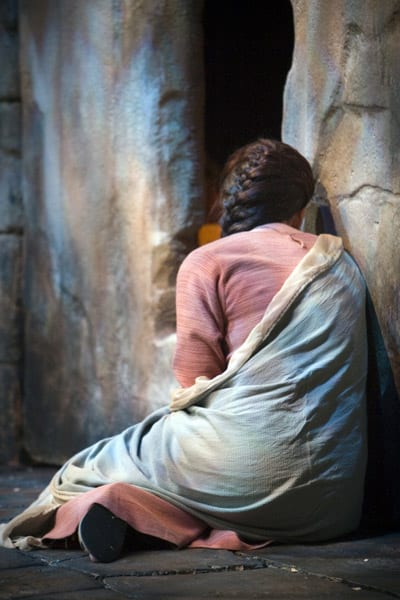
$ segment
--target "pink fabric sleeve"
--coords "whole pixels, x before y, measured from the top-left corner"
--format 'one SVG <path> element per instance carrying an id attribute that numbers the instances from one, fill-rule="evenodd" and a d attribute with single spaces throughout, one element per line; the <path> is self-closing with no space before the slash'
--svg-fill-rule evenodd
<path id="1" fill-rule="evenodd" d="M 226 366 L 226 358 L 223 346 L 225 335 L 224 315 L 218 295 L 218 287 L 219 273 L 218 266 L 213 257 L 203 251 L 201 252 L 194 251 L 183 262 L 178 273 L 176 291 L 177 343 L 173 366 L 175 375 L 181 386 L 186 387 L 192 385 L 198 376 L 206 376 L 211 378 L 225 370 Z"/>

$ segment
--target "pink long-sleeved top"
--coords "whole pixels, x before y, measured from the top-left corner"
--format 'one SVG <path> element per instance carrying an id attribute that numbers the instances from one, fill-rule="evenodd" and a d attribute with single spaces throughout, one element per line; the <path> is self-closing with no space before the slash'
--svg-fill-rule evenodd
<path id="1" fill-rule="evenodd" d="M 260 321 L 270 301 L 296 266 L 314 244 L 317 236 L 302 232 L 282 223 L 274 223 L 258 227 L 250 231 L 234 234 L 199 247 L 186 257 L 178 271 L 176 297 L 177 331 L 177 344 L 174 359 L 174 374 L 182 387 L 191 386 L 199 375 L 211 378 L 224 371 L 231 355 L 242 343 L 256 324 Z"/>

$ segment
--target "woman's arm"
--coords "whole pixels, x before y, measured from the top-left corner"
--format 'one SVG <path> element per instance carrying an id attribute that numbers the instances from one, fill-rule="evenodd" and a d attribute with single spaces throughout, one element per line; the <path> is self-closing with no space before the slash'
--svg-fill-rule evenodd
<path id="1" fill-rule="evenodd" d="M 218 283 L 220 276 L 218 265 L 211 255 L 202 247 L 191 253 L 183 262 L 178 272 L 176 290 L 177 342 L 173 366 L 175 375 L 181 386 L 186 387 L 192 385 L 198 376 L 206 376 L 211 378 L 225 370 L 226 366 L 226 354 L 224 350 L 225 324 L 224 316 L 218 292 Z"/>

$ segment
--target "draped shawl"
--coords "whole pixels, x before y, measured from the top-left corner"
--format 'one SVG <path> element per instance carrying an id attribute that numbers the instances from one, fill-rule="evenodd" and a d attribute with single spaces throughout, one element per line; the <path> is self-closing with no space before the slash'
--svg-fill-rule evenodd
<path id="1" fill-rule="evenodd" d="M 155 411 L 141 422 L 78 453 L 64 464 L 35 503 L 0 530 L 0 542 L 11 547 L 17 536 L 35 535 L 48 514 L 64 503 L 95 488 L 116 482 L 132 485 L 165 500 L 216 529 L 229 530 L 254 543 L 268 539 L 292 542 L 321 541 L 346 533 L 357 527 L 361 515 L 366 458 L 365 388 L 366 374 L 365 287 L 357 266 L 344 250 L 340 238 L 322 234 L 292 273 L 269 305 L 262 319 L 232 356 L 226 370 L 212 379 L 198 378 L 192 387 L 177 389 L 169 406 Z"/>

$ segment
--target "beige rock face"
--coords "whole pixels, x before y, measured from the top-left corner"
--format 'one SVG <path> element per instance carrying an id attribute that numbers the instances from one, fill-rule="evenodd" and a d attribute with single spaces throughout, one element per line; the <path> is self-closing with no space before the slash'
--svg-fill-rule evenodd
<path id="1" fill-rule="evenodd" d="M 396 0 L 377 2 L 373 0 L 337 0 L 330 2 L 315 0 L 293 0 L 296 35 L 293 65 L 286 84 L 283 132 L 283 139 L 303 152 L 313 165 L 318 179 L 318 199 L 329 203 L 338 233 L 343 237 L 346 246 L 358 263 L 365 277 L 380 324 L 397 387 L 400 392 L 400 245 L 399 240 L 400 208 L 400 63 L 398 59 L 400 48 L 400 2 Z"/>
<path id="2" fill-rule="evenodd" d="M 168 403 L 171 389 L 176 386 L 171 369 L 175 324 L 175 275 L 182 258 L 195 245 L 196 231 L 202 221 L 201 174 L 202 123 L 201 2 L 191 3 L 181 0 L 112 1 L 46 0 L 39 2 L 20 1 L 24 150 L 24 191 L 26 215 L 26 254 L 24 297 L 26 310 L 25 343 L 25 421 L 28 450 L 36 460 L 59 462 L 83 446 L 131 425 L 155 408 Z"/>

